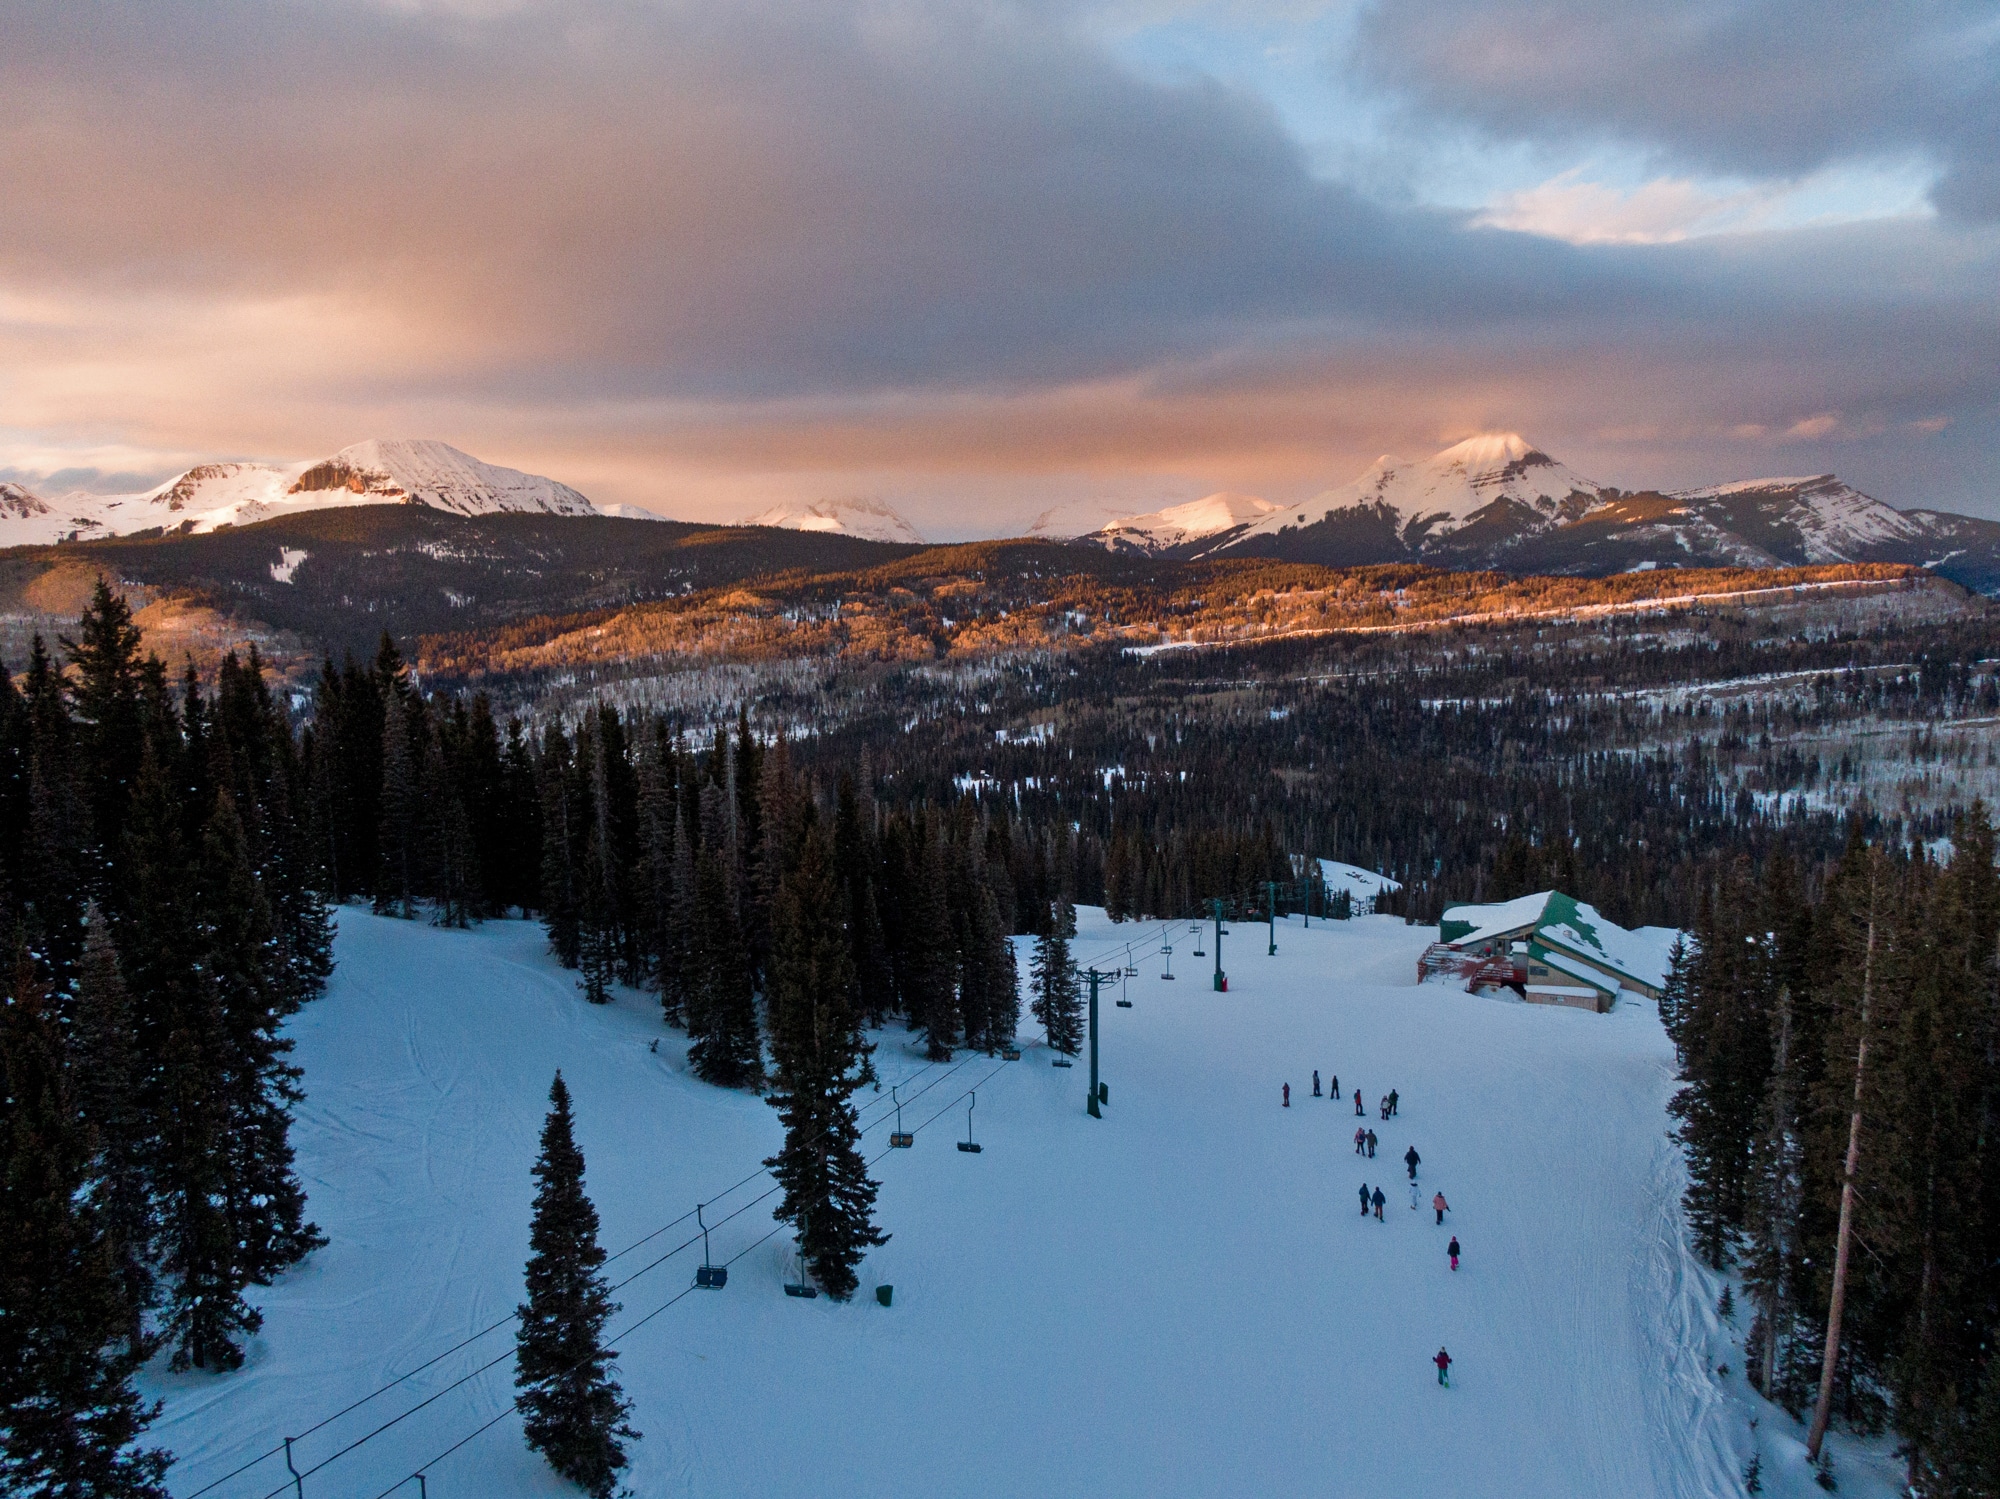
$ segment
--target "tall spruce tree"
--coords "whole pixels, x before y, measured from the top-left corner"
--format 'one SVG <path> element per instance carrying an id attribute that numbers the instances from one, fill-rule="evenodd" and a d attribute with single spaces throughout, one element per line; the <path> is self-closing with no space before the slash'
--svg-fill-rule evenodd
<path id="1" fill-rule="evenodd" d="M 850 1299 L 859 1283 L 854 1269 L 869 1248 L 888 1241 L 871 1220 L 878 1184 L 868 1179 L 858 1147 L 859 1130 L 851 1094 L 872 1078 L 871 1049 L 863 1037 L 855 983 L 829 840 L 815 818 L 806 825 L 795 866 L 783 878 L 774 904 L 771 995 L 774 1092 L 768 1101 L 778 1110 L 787 1132 L 781 1153 L 765 1162 L 785 1191 L 775 1216 L 796 1226 L 805 1269 L 831 1298 Z M 777 831 L 766 823 L 767 839 Z"/>
<path id="2" fill-rule="evenodd" d="M 0 1255 L 0 1491 L 27 1499 L 163 1499 L 167 1452 L 135 1446 L 159 1408 L 142 1404 L 128 1382 L 149 1348 L 130 1344 L 131 1308 L 124 1297 L 114 1245 L 107 1241 L 99 1147 L 69 1094 L 60 1039 L 41 976 L 23 948 L 16 947 L 9 1002 L 0 1011 Z"/>
<path id="3" fill-rule="evenodd" d="M 750 959 L 738 915 L 732 810 L 723 791 L 711 783 L 702 789 L 702 841 L 695 872 L 693 983 L 695 991 L 689 1010 L 690 1061 L 699 1076 L 726 1087 L 749 1087 L 762 1079 L 763 1071 Z"/>
<path id="4" fill-rule="evenodd" d="M 603 1346 L 605 1323 L 618 1310 L 599 1272 L 607 1257 L 598 1242 L 598 1215 L 584 1188 L 585 1159 L 575 1142 L 570 1095 L 559 1070 L 555 1075 L 533 1175 L 537 1183 L 525 1276 L 527 1299 L 517 1310 L 516 1399 L 529 1445 L 543 1454 L 555 1471 L 597 1499 L 608 1499 L 628 1461 L 623 1444 L 640 1436 L 626 1421 L 631 1409 L 610 1369 L 617 1353 Z"/>
<path id="5" fill-rule="evenodd" d="M 1074 933 L 1074 914 L 1066 896 L 1052 903 L 1048 918 L 1048 930 L 1037 937 L 1031 965 L 1032 1015 L 1043 1025 L 1049 1048 L 1065 1055 L 1075 1055 L 1081 1044 L 1083 1032 L 1083 1008 L 1077 968 L 1070 954 L 1069 938 Z"/>

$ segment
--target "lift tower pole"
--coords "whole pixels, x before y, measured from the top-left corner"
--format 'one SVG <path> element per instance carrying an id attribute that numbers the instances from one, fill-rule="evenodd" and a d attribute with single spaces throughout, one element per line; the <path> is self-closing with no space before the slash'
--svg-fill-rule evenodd
<path id="1" fill-rule="evenodd" d="M 1090 1061 L 1090 1075 L 1087 1111 L 1092 1118 L 1101 1118 L 1100 1104 L 1104 1090 L 1099 1080 L 1099 1049 L 1098 1045 L 1099 989 L 1100 982 L 1114 975 L 1110 973 L 1101 973 L 1092 966 L 1085 974 L 1088 985 L 1088 1034 Z"/>
<path id="2" fill-rule="evenodd" d="M 1269 942 L 1267 955 L 1275 955 L 1277 951 L 1275 941 L 1275 895 L 1276 881 L 1267 881 L 1267 895 L 1268 903 L 1267 918 L 1269 925 Z"/>
<path id="3" fill-rule="evenodd" d="M 1213 980 L 1213 989 L 1218 992 L 1226 992 L 1227 985 L 1226 976 L 1222 967 L 1221 940 L 1224 930 L 1222 924 L 1222 901 L 1216 897 L 1213 902 L 1215 933 L 1215 968 Z"/>

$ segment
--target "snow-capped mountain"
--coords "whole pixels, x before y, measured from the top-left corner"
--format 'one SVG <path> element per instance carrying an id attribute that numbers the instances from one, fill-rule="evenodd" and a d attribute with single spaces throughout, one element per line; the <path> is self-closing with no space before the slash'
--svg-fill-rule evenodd
<path id="1" fill-rule="evenodd" d="M 1220 492 L 1192 501 L 1145 514 L 1124 517 L 1087 534 L 1083 539 L 1113 551 L 1161 555 L 1180 555 L 1197 546 L 1222 546 L 1276 511 L 1279 507 L 1259 497 Z"/>
<path id="2" fill-rule="evenodd" d="M 814 501 L 787 501 L 743 520 L 739 524 L 852 536 L 869 540 L 922 545 L 924 539 L 905 517 L 883 501 L 861 498 Z"/>
<path id="3" fill-rule="evenodd" d="M 49 501 L 9 483 L 0 494 L 0 547 L 132 534 L 154 529 L 197 533 L 312 510 L 354 505 L 417 504 L 466 516 L 516 511 L 585 517 L 597 513 L 584 495 L 554 480 L 486 463 L 437 440 L 373 440 L 355 444 L 323 459 L 280 466 L 242 462 L 200 464 L 148 492 L 102 495 L 77 492 Z"/>
<path id="4" fill-rule="evenodd" d="M 1928 566 L 1982 592 L 2000 590 L 2000 522 L 1929 511 L 1899 511 L 1828 474 L 1757 479 L 1680 491 L 1621 491 L 1586 479 L 1515 433 L 1472 438 L 1417 464 L 1384 457 L 1357 479 L 1303 504 L 1274 511 L 1239 533 L 1177 551 L 1176 556 L 1260 556 L 1337 566 L 1419 560 L 1446 567 L 1597 576 L 1646 566 L 1793 566 L 1840 562 L 1898 562 Z"/>
<path id="5" fill-rule="evenodd" d="M 1068 501 L 1044 510 L 1037 515 L 1024 534 L 1032 538 L 1056 541 L 1074 540 L 1134 516 L 1132 509 L 1099 500 Z"/>

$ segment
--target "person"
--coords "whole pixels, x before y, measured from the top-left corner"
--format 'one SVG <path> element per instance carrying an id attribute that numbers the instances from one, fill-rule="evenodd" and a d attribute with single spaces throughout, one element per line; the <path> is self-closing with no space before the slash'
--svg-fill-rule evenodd
<path id="1" fill-rule="evenodd" d="M 1407 1151 L 1404 1158 L 1410 1179 L 1414 1184 L 1417 1176 L 1417 1169 L 1420 1162 L 1420 1156 L 1412 1144 Z"/>
<path id="2" fill-rule="evenodd" d="M 1357 1117 L 1361 1117 L 1365 1114 L 1362 1098 L 1361 1091 L 1357 1088 L 1353 1094 L 1354 1110 Z"/>
<path id="3" fill-rule="evenodd" d="M 1358 1126 L 1354 1136 L 1355 1146 L 1355 1153 L 1366 1155 L 1366 1129 Z"/>
<path id="4" fill-rule="evenodd" d="M 1458 1267 L 1460 1252 L 1460 1245 L 1454 1234 L 1447 1247 L 1451 1270 L 1455 1272 Z"/>
<path id="5" fill-rule="evenodd" d="M 1317 1069 L 1313 1069 L 1313 1083 L 1312 1096 L 1322 1096 L 1321 1087 L 1320 1076 Z"/>
<path id="6" fill-rule="evenodd" d="M 1379 1221 L 1383 1221 L 1383 1211 L 1386 1200 L 1385 1195 L 1379 1185 L 1372 1191 L 1372 1201 L 1374 1216 Z"/>
<path id="7" fill-rule="evenodd" d="M 1290 1091 L 1288 1082 L 1283 1084 L 1283 1107 L 1289 1108 L 1289 1095 Z"/>
<path id="8" fill-rule="evenodd" d="M 1399 1104 L 1399 1094 L 1393 1087 L 1388 1096 L 1388 1112 L 1391 1117 L 1397 1116 Z"/>
<path id="9" fill-rule="evenodd" d="M 1370 1212 L 1370 1191 L 1365 1182 L 1360 1187 L 1359 1192 L 1361 1212 L 1364 1217 Z"/>
<path id="10" fill-rule="evenodd" d="M 1328 1091 L 1328 1098 L 1336 1100 L 1341 1097 L 1341 1091 L 1337 1074 L 1331 1075 Z"/>
<path id="11" fill-rule="evenodd" d="M 1370 1159 L 1375 1157 L 1378 1140 L 1376 1133 L 1370 1128 L 1366 1133 L 1367 1154 Z"/>
<path id="12" fill-rule="evenodd" d="M 1443 1217 L 1448 1208 L 1448 1204 L 1441 1191 L 1434 1195 L 1432 1202 L 1436 1215 L 1436 1224 L 1441 1226 Z"/>
<path id="13" fill-rule="evenodd" d="M 1449 1387 L 1448 1370 L 1453 1360 L 1442 1345 L 1432 1361 L 1438 1370 L 1438 1381 L 1441 1386 Z"/>
<path id="14" fill-rule="evenodd" d="M 1383 1120 L 1387 1120 L 1389 1112 L 1387 1095 L 1384 1095 L 1378 1102 L 1378 1111 L 1379 1117 Z"/>
<path id="15" fill-rule="evenodd" d="M 1418 1183 L 1413 1178 L 1409 1183 L 1410 1205 L 1411 1210 L 1417 1210 L 1420 1204 Z"/>

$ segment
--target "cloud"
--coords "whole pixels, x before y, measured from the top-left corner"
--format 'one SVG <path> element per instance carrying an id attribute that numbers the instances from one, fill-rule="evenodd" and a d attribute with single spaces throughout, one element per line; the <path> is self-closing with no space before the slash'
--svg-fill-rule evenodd
<path id="1" fill-rule="evenodd" d="M 2000 336 L 1993 237 L 1946 221 L 1681 239 L 1734 207 L 1677 178 L 1618 197 L 1572 174 L 1485 218 L 1385 204 L 1317 171 L 1260 98 L 1220 84 L 1134 77 L 1058 2 L 609 0 L 373 4 L 362 0 L 163 0 L 121 9 L 6 0 L 0 122 L 0 462 L 145 470 L 168 455 L 307 457 L 367 435 L 427 435 L 576 482 L 595 496 L 732 514 L 770 490 L 885 493 L 940 533 L 940 514 L 1010 505 L 1031 516 L 1051 489 L 1314 488 L 1381 451 L 1492 423 L 1526 428 L 1605 462 L 1698 466 L 1747 423 L 1778 433 L 1824 410 L 1873 432 L 1884 471 L 1918 449 L 1950 499 L 1999 478 Z M 1390 51 L 1395 13 L 1374 12 L 1369 46 Z M 1935 440 L 1907 427 L 1942 415 L 1955 425 Z M 1425 78 L 1385 67 L 1416 98 Z M 1538 131 L 1554 117 L 1514 107 Z"/>
<path id="2" fill-rule="evenodd" d="M 1988 0 L 1920 0 L 1887 6 L 1876 0 L 1663 0 L 1639 6 L 1617 0 L 1377 0 L 1361 20 L 1353 62 L 1361 75 L 1400 95 L 1426 118 L 1468 121 L 1500 140 L 1620 142 L 1652 151 L 1685 172 L 1795 180 L 1833 163 L 1919 155 L 1938 173 L 1931 195 L 1938 210 L 1973 222 L 2000 220 L 2000 9 Z"/>

